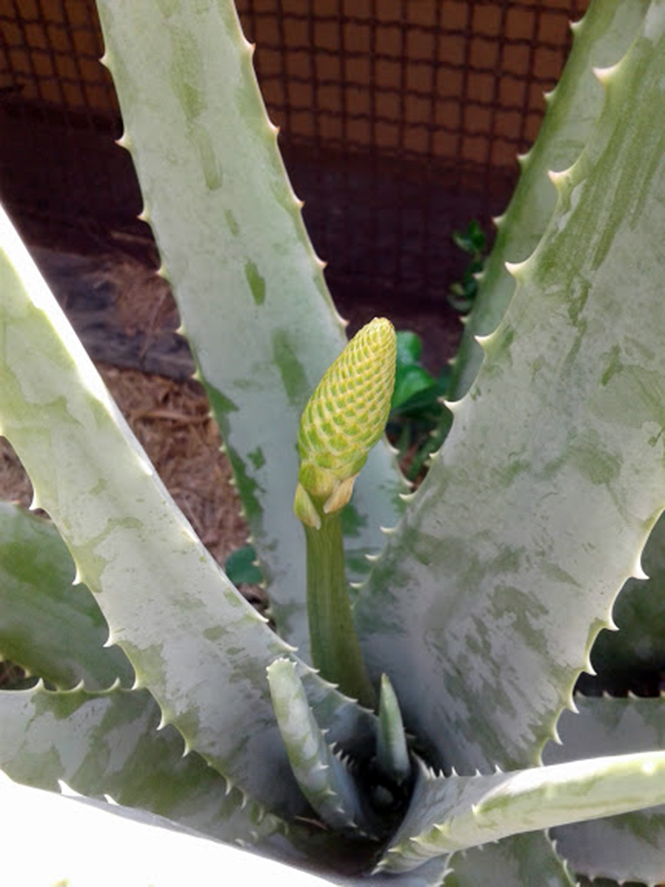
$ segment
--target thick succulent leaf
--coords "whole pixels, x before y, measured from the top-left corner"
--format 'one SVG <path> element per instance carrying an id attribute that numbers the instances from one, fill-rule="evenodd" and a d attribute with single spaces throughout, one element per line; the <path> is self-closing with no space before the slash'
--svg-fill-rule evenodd
<path id="1" fill-rule="evenodd" d="M 575 872 L 592 877 L 605 876 L 620 882 L 629 881 L 652 884 L 665 881 L 665 807 L 659 806 L 647 810 L 556 829 L 553 833 L 559 853 L 567 859 Z M 575 700 L 580 713 L 564 712 L 558 724 L 562 745 L 548 744 L 542 754 L 547 763 L 559 763 L 593 755 L 604 755 L 646 751 L 651 748 L 665 748 L 665 700 L 661 698 L 589 698 L 577 696 Z"/>
<path id="2" fill-rule="evenodd" d="M 154 230 L 165 272 L 173 286 L 183 323 L 229 454 L 255 546 L 266 575 L 273 612 L 280 634 L 306 654 L 308 639 L 305 608 L 304 539 L 299 522 L 290 518 L 298 473 L 298 460 L 295 446 L 301 412 L 324 371 L 340 352 L 346 342 L 323 279 L 323 263 L 315 256 L 277 148 L 277 131 L 267 117 L 252 67 L 252 48 L 243 38 L 232 0 L 174 1 L 165 4 L 159 0 L 97 0 L 106 44 L 105 60 L 113 75 L 125 126 L 124 143 L 131 152 L 144 195 L 145 217 Z M 371 455 L 354 496 L 348 537 L 349 561 L 357 576 L 357 566 L 367 566 L 360 554 L 383 546 L 380 526 L 393 526 L 402 507 L 397 494 L 404 490 L 391 453 L 383 442 Z"/>
<path id="3" fill-rule="evenodd" d="M 475 337 L 487 335 L 496 329 L 514 292 L 515 284 L 504 263 L 524 261 L 535 249 L 551 217 L 556 201 L 556 192 L 547 172 L 567 169 L 578 157 L 585 145 L 602 105 L 603 91 L 592 71 L 594 67 L 604 68 L 619 61 L 636 35 L 649 5 L 649 0 L 594 0 L 581 23 L 573 25 L 573 45 L 562 76 L 554 91 L 546 96 L 547 110 L 536 142 L 528 154 L 520 158 L 521 176 L 508 208 L 497 222 L 496 240 L 479 279 L 479 285 L 472 310 L 467 319 L 460 349 L 454 362 L 449 397 L 459 399 L 467 392 L 481 365 L 483 352 Z"/>
<path id="4" fill-rule="evenodd" d="M 66 797 L 15 783 L 0 772 L 0 828 L 3 836 L 2 869 L 10 875 L 12 887 L 35 887 L 39 885 L 94 885 L 98 887 L 115 887 L 120 882 L 126 887 L 177 887 L 194 883 L 199 887 L 216 887 L 221 883 L 269 884 L 273 887 L 316 887 L 336 882 L 198 835 L 152 813 L 75 797 Z"/>
<path id="5" fill-rule="evenodd" d="M 598 631 L 609 622 L 612 603 L 627 578 L 640 574 L 640 552 L 665 502 L 665 467 L 661 451 L 665 424 L 665 304 L 662 298 L 662 269 L 665 258 L 665 135 L 660 117 L 652 112 L 665 101 L 665 9 L 660 2 L 651 6 L 643 34 L 623 61 L 604 76 L 608 99 L 582 159 L 556 180 L 560 195 L 556 213 L 535 255 L 515 271 L 519 286 L 498 331 L 483 342 L 487 358 L 469 395 L 455 405 L 452 432 L 359 596 L 355 616 L 370 674 L 388 673 L 398 696 L 406 725 L 429 750 L 430 760 L 465 774 L 497 764 L 507 770 L 535 765 L 563 707 L 570 704 L 572 689 Z"/>
<path id="6" fill-rule="evenodd" d="M 662 805 L 636 813 L 631 813 L 554 829 L 553 834 L 557 851 L 578 875 L 586 875 L 593 880 L 602 876 L 622 884 L 636 882 L 640 884 L 661 885 L 665 878 L 665 809 Z"/>
<path id="7" fill-rule="evenodd" d="M 398 701 L 389 679 L 386 675 L 382 675 L 379 705 L 379 717 L 377 733 L 377 745 L 376 749 L 377 765 L 381 772 L 390 779 L 400 784 L 405 782 L 410 778 L 412 770 L 410 755 Z"/>
<path id="8" fill-rule="evenodd" d="M 650 534 L 642 559 L 643 568 L 649 578 L 643 581 L 631 579 L 625 585 L 615 604 L 612 614 L 614 622 L 620 631 L 603 630 L 594 644 L 591 655 L 591 663 L 598 676 L 597 680 L 589 681 L 590 684 L 599 684 L 611 693 L 624 693 L 638 680 L 665 670 L 665 517 L 661 516 Z"/>
<path id="9" fill-rule="evenodd" d="M 292 660 L 277 660 L 268 667 L 268 677 L 276 716 L 294 774 L 305 796 L 322 820 L 335 829 L 356 829 L 371 835 L 373 828 L 356 777 L 349 767 L 348 762 L 339 756 L 328 744 L 310 708 L 302 682 Z"/>
<path id="10" fill-rule="evenodd" d="M 507 773 L 500 772 L 490 775 L 435 777 L 421 765 L 409 810 L 380 863 L 382 869 L 390 871 L 408 870 L 433 857 L 499 840 L 512 835 L 544 829 L 562 824 L 644 808 L 665 801 L 665 751 L 601 757 Z"/>
<path id="11" fill-rule="evenodd" d="M 356 883 L 361 887 L 361 885 L 376 887 L 441 887 L 449 872 L 448 857 L 439 857 L 428 862 L 411 871 L 398 873 L 373 873 L 371 878 L 356 879 Z"/>
<path id="12" fill-rule="evenodd" d="M 21 666 L 30 674 L 39 676 L 59 688 L 70 688 L 82 682 L 90 689 L 103 689 L 118 681 L 130 687 L 134 680 L 134 672 L 127 658 L 117 646 L 103 647 L 108 638 L 108 626 L 92 594 L 83 584 L 73 585 L 75 570 L 72 558 L 54 526 L 47 520 L 33 515 L 16 505 L 0 502 L 0 656 Z"/>
<path id="13" fill-rule="evenodd" d="M 451 860 L 452 873 L 445 880 L 444 887 L 478 887 L 482 885 L 494 885 L 502 887 L 573 887 L 574 883 L 544 832 L 535 832 L 513 836 L 498 843 L 455 854 Z"/>
<path id="14" fill-rule="evenodd" d="M 195 752 L 183 757 L 183 740 L 172 726 L 158 730 L 161 715 L 158 706 L 146 690 L 113 689 L 98 693 L 81 690 L 50 692 L 39 686 L 31 690 L 0 692 L 0 769 L 15 781 L 41 788 L 58 791 L 58 782 L 64 782 L 78 793 L 99 798 L 110 796 L 116 803 L 153 812 L 211 836 L 229 841 L 272 843 L 277 847 L 287 847 L 285 824 L 250 801 L 237 788 L 227 792 L 226 781 Z"/>
<path id="15" fill-rule="evenodd" d="M 78 576 L 94 593 L 111 629 L 111 640 L 122 648 L 134 666 L 139 684 L 147 686 L 161 707 L 165 721 L 174 723 L 189 745 L 231 781 L 276 812 L 299 812 L 307 807 L 291 772 L 272 708 L 265 669 L 276 658 L 290 654 L 290 648 L 269 629 L 262 617 L 242 598 L 204 548 L 166 490 L 105 389 L 100 378 L 4 213 L 0 214 L 0 341 L 0 431 L 9 438 L 32 479 L 37 502 L 52 516 L 77 565 Z M 311 673 L 306 680 L 324 714 L 318 722 L 332 721 L 342 735 L 356 719 L 356 708 Z M 357 709 L 358 718 L 368 717 Z"/>
<path id="16" fill-rule="evenodd" d="M 438 859 L 418 871 L 397 877 L 366 878 L 327 872 L 304 871 L 208 838 L 153 813 L 76 796 L 64 796 L 15 783 L 0 772 L 0 829 L 3 835 L 3 872 L 11 872 L 11 887 L 30 887 L 65 884 L 116 887 L 119 881 L 126 887 L 177 887 L 194 883 L 199 887 L 217 887 L 221 884 L 269 884 L 273 887 L 314 887 L 333 884 L 356 887 L 371 883 L 377 887 L 439 887 L 445 870 Z M 35 835 L 39 835 L 39 848 L 35 853 Z"/>

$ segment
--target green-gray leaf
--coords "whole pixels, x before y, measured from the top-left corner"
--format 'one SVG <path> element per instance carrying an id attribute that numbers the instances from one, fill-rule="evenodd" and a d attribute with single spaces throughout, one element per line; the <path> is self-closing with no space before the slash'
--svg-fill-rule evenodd
<path id="1" fill-rule="evenodd" d="M 4 213 L 0 212 L 0 337 L 7 347 L 0 349 L 0 431 L 10 439 L 33 483 L 37 502 L 52 516 L 76 563 L 79 576 L 94 593 L 111 629 L 111 640 L 124 650 L 135 669 L 138 683 L 148 687 L 161 707 L 165 723 L 174 723 L 189 745 L 228 779 L 275 812 L 296 814 L 307 806 L 292 775 L 271 704 L 265 669 L 275 659 L 292 653 L 234 588 L 181 514 L 112 401 L 96 371 Z M 322 707 L 343 730 L 355 722 L 353 705 L 311 674 L 307 680 Z"/>
<path id="2" fill-rule="evenodd" d="M 36 675 L 61 688 L 71 688 L 82 681 L 88 689 L 103 689 L 119 681 L 126 687 L 134 682 L 134 672 L 124 653 L 117 646 L 103 647 L 108 638 L 108 626 L 93 596 L 84 584 L 73 585 L 76 569 L 70 554 L 54 526 L 48 520 L 34 516 L 19 506 L 0 502 L 0 650 L 2 657 L 22 666 L 29 674 Z"/>
<path id="3" fill-rule="evenodd" d="M 606 78 L 607 101 L 585 152 L 569 172 L 558 177 L 559 203 L 551 224 L 533 257 L 515 271 L 519 286 L 499 329 L 484 342 L 486 359 L 471 392 L 455 406 L 452 431 L 358 599 L 355 615 L 370 674 L 388 673 L 398 696 L 406 727 L 427 744 L 431 760 L 465 773 L 498 765 L 507 770 L 536 764 L 563 708 L 571 702 L 572 689 L 598 631 L 609 622 L 613 601 L 628 577 L 639 575 L 639 555 L 665 502 L 665 467 L 661 451 L 665 422 L 665 303 L 662 298 L 662 269 L 665 262 L 665 131 L 652 110 L 665 102 L 665 40 L 653 38 L 665 24 L 665 8 L 653 4 L 645 33 Z"/>
<path id="4" fill-rule="evenodd" d="M 252 67 L 252 49 L 242 36 L 233 0 L 171 1 L 97 0 L 106 46 L 105 60 L 113 74 L 126 129 L 125 144 L 130 149 L 143 192 L 146 218 L 154 229 L 165 272 L 173 286 L 185 330 L 224 440 L 268 587 L 274 617 L 281 635 L 307 656 L 309 640 L 305 613 L 304 538 L 298 521 L 290 517 L 299 469 L 295 445 L 301 412 L 324 371 L 341 352 L 346 340 L 325 284 L 321 263 L 314 254 L 278 150 L 276 132 L 267 116 Z M 376 551 L 385 543 L 379 527 L 394 525 L 402 506 L 397 495 L 404 489 L 392 455 L 383 443 L 374 450 L 358 483 L 354 501 L 354 532 L 348 536 L 349 564 L 368 568 L 360 553 Z"/>
<path id="5" fill-rule="evenodd" d="M 346 762 L 331 749 L 313 715 L 294 663 L 289 660 L 276 660 L 268 669 L 268 677 L 276 715 L 295 777 L 312 807 L 325 822 L 337 829 L 358 829 L 366 834 L 371 834 L 374 827 L 364 803 L 358 782 Z"/>
<path id="6" fill-rule="evenodd" d="M 57 791 L 60 780 L 81 794 L 101 798 L 108 795 L 119 804 L 151 811 L 211 836 L 229 841 L 268 842 L 274 837 L 279 845 L 288 846 L 284 837 L 286 825 L 267 813 L 236 789 L 228 792 L 226 781 L 194 752 L 183 757 L 183 740 L 172 726 L 158 730 L 161 718 L 158 706 L 146 690 L 115 689 L 99 693 L 80 690 L 53 692 L 38 687 L 32 690 L 0 692 L 0 769 L 14 780 L 27 785 Z"/>
<path id="7" fill-rule="evenodd" d="M 521 833 L 541 830 L 563 824 L 635 810 L 665 802 L 665 751 L 603 757 L 491 775 L 435 777 L 421 765 L 409 810 L 380 863 L 382 869 L 393 871 L 408 870 L 433 857 L 480 845 Z"/>
<path id="8" fill-rule="evenodd" d="M 571 867 L 576 873 L 596 877 L 602 875 L 623 883 L 635 881 L 653 884 L 665 881 L 665 807 L 660 806 L 641 811 L 560 828 L 553 831 L 558 852 L 569 861 Z M 587 698 L 577 695 L 575 701 L 580 713 L 564 712 L 557 728 L 563 744 L 548 743 L 542 756 L 547 763 L 557 763 L 594 755 L 603 755 L 645 751 L 651 748 L 665 748 L 665 700 L 661 698 L 615 698 L 609 697 Z"/>
<path id="9" fill-rule="evenodd" d="M 482 885 L 494 885 L 503 887 L 573 887 L 573 882 L 544 832 L 535 832 L 514 836 L 499 842 L 456 854 L 451 859 L 452 873 L 445 880 L 444 887 L 478 887 Z"/>
<path id="10" fill-rule="evenodd" d="M 525 260 L 535 249 L 549 222 L 556 202 L 556 191 L 548 177 L 548 172 L 565 170 L 576 160 L 583 149 L 602 106 L 603 91 L 593 72 L 593 68 L 603 68 L 618 62 L 638 32 L 650 0 L 594 0 L 582 22 L 574 26 L 573 46 L 562 76 L 553 93 L 547 96 L 547 113 L 541 125 L 537 141 L 527 155 L 521 158 L 522 173 L 508 209 L 497 222 L 497 234 L 492 251 L 479 278 L 479 285 L 473 308 L 466 323 L 459 353 L 455 358 L 449 398 L 458 399 L 467 392 L 477 373 L 483 358 L 483 352 L 475 337 L 491 334 L 498 325 L 514 292 L 515 282 L 505 267 L 507 261 L 514 263 Z"/>

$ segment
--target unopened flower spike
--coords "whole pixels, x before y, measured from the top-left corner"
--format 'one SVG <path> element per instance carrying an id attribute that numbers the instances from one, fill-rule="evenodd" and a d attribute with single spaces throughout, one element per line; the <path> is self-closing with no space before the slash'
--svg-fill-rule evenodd
<path id="1" fill-rule="evenodd" d="M 375 318 L 358 332 L 323 376 L 303 412 L 298 435 L 298 447 L 301 463 L 294 505 L 295 513 L 304 524 L 318 528 L 321 523 L 321 512 L 327 514 L 340 510 L 350 499 L 355 479 L 363 466 L 371 449 L 382 435 L 388 418 L 395 378 L 396 338 L 392 324 L 386 318 Z"/>

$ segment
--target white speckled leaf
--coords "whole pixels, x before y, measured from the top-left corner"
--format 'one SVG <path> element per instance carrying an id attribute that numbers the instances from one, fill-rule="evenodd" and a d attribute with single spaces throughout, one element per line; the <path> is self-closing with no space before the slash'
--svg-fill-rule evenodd
<path id="1" fill-rule="evenodd" d="M 534 146 L 521 160 L 521 176 L 508 208 L 498 221 L 495 242 L 479 281 L 479 289 L 465 327 L 459 353 L 455 359 L 449 397 L 456 400 L 468 391 L 482 362 L 483 352 L 475 337 L 492 333 L 498 325 L 515 290 L 515 283 L 505 266 L 506 261 L 514 263 L 526 260 L 536 247 L 546 228 L 556 204 L 556 190 L 548 176 L 548 172 L 565 170 L 576 161 L 584 146 L 602 106 L 603 90 L 592 69 L 608 67 L 619 61 L 637 34 L 650 0 L 594 0 L 581 22 L 574 26 L 573 45 L 562 76 L 553 92 L 546 96 L 547 110 Z"/>
<path id="2" fill-rule="evenodd" d="M 665 881 L 665 807 L 661 805 L 641 811 L 555 829 L 552 833 L 559 853 L 568 860 L 572 869 L 580 875 L 608 877 L 620 882 L 661 883 Z M 558 763 L 589 756 L 640 752 L 656 748 L 665 749 L 665 698 L 621 698 L 601 697 L 589 698 L 575 696 L 579 714 L 567 711 L 563 713 L 558 726 L 562 744 L 548 743 L 542 756 L 546 763 Z"/>
<path id="3" fill-rule="evenodd" d="M 0 502 L 0 655 L 59 688 L 70 688 L 83 681 L 88 689 L 104 689 L 119 680 L 125 686 L 132 686 L 135 672 L 118 646 L 104 647 L 108 634 L 108 626 L 92 594 L 83 584 L 72 585 L 76 570 L 72 558 L 54 526 L 48 521 L 12 504 Z"/>
<path id="4" fill-rule="evenodd" d="M 120 646 L 133 664 L 140 684 L 148 687 L 162 709 L 165 721 L 174 723 L 187 742 L 221 773 L 274 812 L 296 813 L 307 807 L 291 772 L 272 709 L 265 668 L 276 658 L 291 654 L 291 649 L 267 627 L 264 619 L 242 598 L 200 542 L 173 501 L 111 399 L 97 373 L 4 213 L 0 214 L 0 431 L 9 438 L 33 482 L 37 502 L 51 515 L 74 558 L 80 579 L 93 591 L 111 629 L 111 640 Z M 320 707 L 344 735 L 357 722 L 352 704 L 312 674 L 306 679 Z"/>
<path id="5" fill-rule="evenodd" d="M 153 813 L 104 803 L 79 796 L 64 796 L 17 784 L 0 772 L 0 830 L 3 836 L 2 871 L 11 872 L 11 887 L 42 887 L 46 885 L 93 885 L 97 887 L 117 887 L 119 877 L 123 887 L 177 887 L 194 882 L 199 887 L 217 887 L 221 884 L 268 884 L 272 887 L 317 887 L 331 884 L 346 887 L 362 887 L 370 882 L 377 887 L 439 887 L 445 870 L 439 859 L 405 875 L 371 878 L 302 870 L 216 841 Z M 39 836 L 38 853 L 35 844 L 35 835 Z M 72 794 L 64 787 L 63 795 Z"/>
<path id="6" fill-rule="evenodd" d="M 296 443 L 300 414 L 320 378 L 342 349 L 346 341 L 326 288 L 320 261 L 315 256 L 278 151 L 276 130 L 268 119 L 253 73 L 251 47 L 243 38 L 232 0 L 172 0 L 167 5 L 157 0 L 97 0 L 106 44 L 105 60 L 114 77 L 126 131 L 124 143 L 130 149 L 143 191 L 146 218 L 154 230 L 165 272 L 173 286 L 184 327 L 229 453 L 258 555 L 267 577 L 273 612 L 280 634 L 307 657 L 308 639 L 305 606 L 305 549 L 302 528 L 291 512 L 298 474 Z M 387 446 L 377 446 L 359 480 L 347 524 L 350 564 L 368 566 L 358 553 L 378 550 L 385 543 L 379 527 L 394 525 L 402 505 L 397 495 L 404 487 Z"/>
<path id="7" fill-rule="evenodd" d="M 409 809 L 380 864 L 384 871 L 407 871 L 432 857 L 496 841 L 517 834 L 542 830 L 562 824 L 639 809 L 665 802 L 665 751 L 601 757 L 490 775 L 434 777 L 421 766 Z"/>
<path id="8" fill-rule="evenodd" d="M 332 827 L 338 829 L 359 829 L 365 833 L 371 833 L 372 826 L 367 814 L 358 783 L 347 763 L 336 755 L 328 744 L 311 711 L 303 686 L 293 662 L 285 660 L 277 660 L 268 667 L 268 676 L 273 703 L 282 737 L 285 743 L 294 774 L 305 796 L 319 816 Z"/>
<path id="9" fill-rule="evenodd" d="M 478 887 L 483 884 L 498 887 L 573 887 L 574 882 L 544 832 L 537 832 L 517 835 L 499 842 L 456 854 L 451 859 L 452 874 L 445 879 L 444 887 Z"/>
<path id="10" fill-rule="evenodd" d="M 80 794 L 100 798 L 109 795 L 116 803 L 150 811 L 210 836 L 228 841 L 261 842 L 286 847 L 286 825 L 247 799 L 236 789 L 227 793 L 226 781 L 194 752 L 183 758 L 183 740 L 174 728 L 168 725 L 158 732 L 160 709 L 147 691 L 115 689 L 96 694 L 81 690 L 52 693 L 38 686 L 33 690 L 0 692 L 0 769 L 16 782 L 56 791 L 60 780 Z"/>
<path id="11" fill-rule="evenodd" d="M 600 680 L 589 683 L 599 683 L 612 694 L 623 694 L 642 673 L 653 674 L 660 671 L 665 660 L 665 517 L 661 516 L 650 535 L 642 557 L 642 566 L 649 579 L 631 579 L 625 585 L 612 610 L 613 621 L 620 631 L 603 630 L 592 648 L 591 662 Z"/>
<path id="12" fill-rule="evenodd" d="M 627 578 L 638 575 L 641 550 L 665 503 L 665 349 L 665 305 L 661 272 L 665 264 L 665 119 L 652 112 L 665 103 L 665 6 L 654 2 L 646 19 L 645 32 L 618 66 L 605 76 L 607 101 L 585 152 L 569 172 L 556 178 L 560 203 L 536 254 L 515 271 L 519 286 L 499 330 L 484 341 L 485 361 L 471 392 L 455 406 L 452 432 L 359 597 L 355 615 L 370 674 L 388 673 L 398 696 L 406 727 L 420 738 L 434 762 L 466 774 L 498 765 L 507 770 L 537 764 L 600 628 L 609 623 L 612 603 Z"/>
<path id="13" fill-rule="evenodd" d="M 217 887 L 221 884 L 269 884 L 273 887 L 318 887 L 338 882 L 258 856 L 187 830 L 155 814 L 76 797 L 66 797 L 15 783 L 0 772 L 0 830 L 3 836 L 2 864 L 4 873 L 11 873 L 11 887 L 42 887 L 46 885 L 93 885 L 97 887 L 147 887 L 178 887 L 194 883 L 199 887 Z"/>

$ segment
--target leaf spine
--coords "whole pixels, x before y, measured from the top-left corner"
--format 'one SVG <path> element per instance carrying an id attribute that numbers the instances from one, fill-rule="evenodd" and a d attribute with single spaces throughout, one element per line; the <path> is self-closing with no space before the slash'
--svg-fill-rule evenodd
<path id="1" fill-rule="evenodd" d="M 631 572 L 630 577 L 639 580 L 646 580 L 650 578 L 643 568 L 641 556 L 640 554 Z"/>
<path id="2" fill-rule="evenodd" d="M 611 80 L 614 79 L 622 62 L 620 61 L 612 66 L 604 67 L 593 67 L 592 71 L 594 75 L 601 84 L 606 87 L 610 84 Z"/>
<path id="3" fill-rule="evenodd" d="M 549 179 L 554 186 L 557 190 L 561 190 L 561 188 L 565 182 L 568 174 L 567 171 L 560 171 L 548 170 L 547 174 Z"/>
<path id="4" fill-rule="evenodd" d="M 513 263 L 506 261 L 504 265 L 507 271 L 514 279 L 518 281 L 524 277 L 524 271 L 528 260 L 521 262 Z"/>
<path id="5" fill-rule="evenodd" d="M 73 798 L 84 797 L 79 793 L 77 792 L 63 780 L 58 779 L 57 781 L 60 792 L 62 796 Z"/>
<path id="6" fill-rule="evenodd" d="M 583 669 L 585 672 L 591 676 L 596 676 L 597 673 L 591 662 L 590 656 L 587 656 L 587 661 Z"/>

